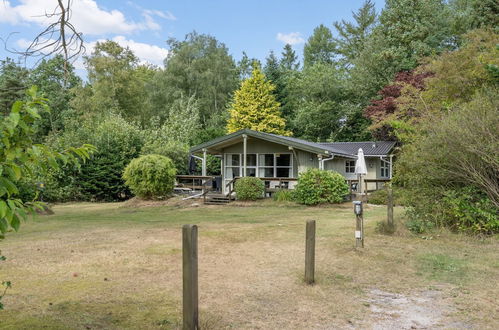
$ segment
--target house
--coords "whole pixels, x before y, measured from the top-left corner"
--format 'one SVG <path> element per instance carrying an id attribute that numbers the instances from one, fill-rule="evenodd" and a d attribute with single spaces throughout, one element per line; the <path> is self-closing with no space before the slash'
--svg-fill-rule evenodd
<path id="1" fill-rule="evenodd" d="M 299 173 L 311 168 L 316 168 L 337 171 L 355 186 L 357 177 L 354 172 L 358 149 L 363 148 L 368 172 L 365 179 L 368 190 L 374 190 L 392 177 L 392 165 L 395 142 L 391 141 L 365 142 L 343 142 L 321 143 L 311 142 L 297 138 L 266 133 L 245 129 L 212 140 L 190 148 L 191 154 L 202 160 L 202 175 L 206 177 L 206 159 L 207 153 L 221 158 L 222 190 L 226 195 L 232 189 L 231 185 L 236 177 L 251 176 L 262 178 L 266 183 L 266 187 L 271 190 L 275 188 L 293 188 Z"/>

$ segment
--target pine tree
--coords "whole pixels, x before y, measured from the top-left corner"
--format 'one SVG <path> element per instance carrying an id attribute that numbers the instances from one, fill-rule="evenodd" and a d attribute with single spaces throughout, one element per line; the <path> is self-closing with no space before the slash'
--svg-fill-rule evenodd
<path id="1" fill-rule="evenodd" d="M 336 45 L 334 40 L 332 34 L 331 30 L 327 27 L 321 24 L 321 25 L 315 28 L 312 35 L 308 40 L 304 47 L 304 66 L 310 66 L 316 63 L 324 63 L 329 64 L 333 63 L 336 49 Z"/>
<path id="2" fill-rule="evenodd" d="M 281 67 L 282 67 L 286 70 L 291 71 L 298 70 L 300 64 L 298 61 L 298 57 L 290 44 L 286 44 L 284 47 L 283 51 L 281 54 L 282 56 L 280 62 Z"/>
<path id="3" fill-rule="evenodd" d="M 353 23 L 343 20 L 340 22 L 335 22 L 334 25 L 337 31 L 339 37 L 335 39 L 338 46 L 337 50 L 339 54 L 343 56 L 348 65 L 359 55 L 363 48 L 365 42 L 375 25 L 377 20 L 377 17 L 374 4 L 371 0 L 366 0 L 361 8 L 356 12 L 352 12 L 355 23 Z"/>
<path id="4" fill-rule="evenodd" d="M 280 104 L 276 99 L 273 93 L 275 86 L 270 82 L 265 80 L 265 76 L 257 65 L 255 65 L 251 77 L 245 80 L 239 89 L 235 93 L 233 102 L 230 108 L 230 117 L 228 121 L 227 128 L 228 132 L 231 133 L 245 128 L 257 131 L 285 135 L 290 135 L 290 132 L 285 130 L 285 120 L 281 117 Z"/>

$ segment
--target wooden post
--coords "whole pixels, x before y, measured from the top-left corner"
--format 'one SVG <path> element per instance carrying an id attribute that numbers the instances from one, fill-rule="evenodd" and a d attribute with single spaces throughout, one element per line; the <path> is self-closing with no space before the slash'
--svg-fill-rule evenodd
<path id="1" fill-rule="evenodd" d="M 392 226 L 394 225 L 393 212 L 393 192 L 391 187 L 388 188 L 387 201 L 387 221 L 388 225 Z"/>
<path id="2" fill-rule="evenodd" d="M 314 284 L 315 266 L 315 244 L 316 220 L 308 220 L 306 224 L 306 236 L 305 259 L 305 282 L 308 284 Z"/>
<path id="3" fill-rule="evenodd" d="M 356 215 L 356 227 L 355 234 L 356 244 L 356 248 L 359 247 L 364 247 L 363 218 L 363 210 L 362 201 L 354 201 L 354 212 Z"/>
<path id="4" fill-rule="evenodd" d="M 182 245 L 183 265 L 183 330 L 195 330 L 199 329 L 198 314 L 198 266 L 197 231 L 197 225 L 184 225 L 182 229 L 183 237 Z"/>

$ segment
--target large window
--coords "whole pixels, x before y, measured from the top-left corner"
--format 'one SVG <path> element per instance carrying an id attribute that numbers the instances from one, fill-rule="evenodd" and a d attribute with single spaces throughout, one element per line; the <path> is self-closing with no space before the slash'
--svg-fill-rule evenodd
<path id="1" fill-rule="evenodd" d="M 345 163 L 345 173 L 355 173 L 355 161 L 353 160 L 346 160 Z"/>
<path id="2" fill-rule="evenodd" d="M 284 153 L 280 154 L 247 154 L 246 165 L 246 176 L 255 176 L 265 178 L 270 178 L 277 177 L 288 178 L 293 176 L 293 160 L 292 154 Z M 237 176 L 242 176 L 243 166 L 243 154 L 226 154 L 225 159 L 225 179 L 231 179 Z"/>
<path id="3" fill-rule="evenodd" d="M 276 162 L 275 171 L 275 177 L 278 177 L 287 178 L 292 176 L 292 159 L 291 154 L 275 154 L 275 164 Z"/>
<path id="4" fill-rule="evenodd" d="M 381 160 L 381 164 L 380 169 L 381 173 L 380 174 L 382 178 L 389 178 L 390 176 L 390 164 L 389 162 L 382 159 Z"/>

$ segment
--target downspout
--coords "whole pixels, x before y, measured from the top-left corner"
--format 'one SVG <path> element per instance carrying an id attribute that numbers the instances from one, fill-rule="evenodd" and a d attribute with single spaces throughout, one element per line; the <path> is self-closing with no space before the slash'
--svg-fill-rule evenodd
<path id="1" fill-rule="evenodd" d="M 322 167 L 323 171 L 325 168 L 324 163 L 327 161 L 333 160 L 334 159 L 334 155 L 331 156 L 331 157 L 323 159 L 320 160 L 321 163 L 322 161 L 322 166 L 319 167 Z"/>

